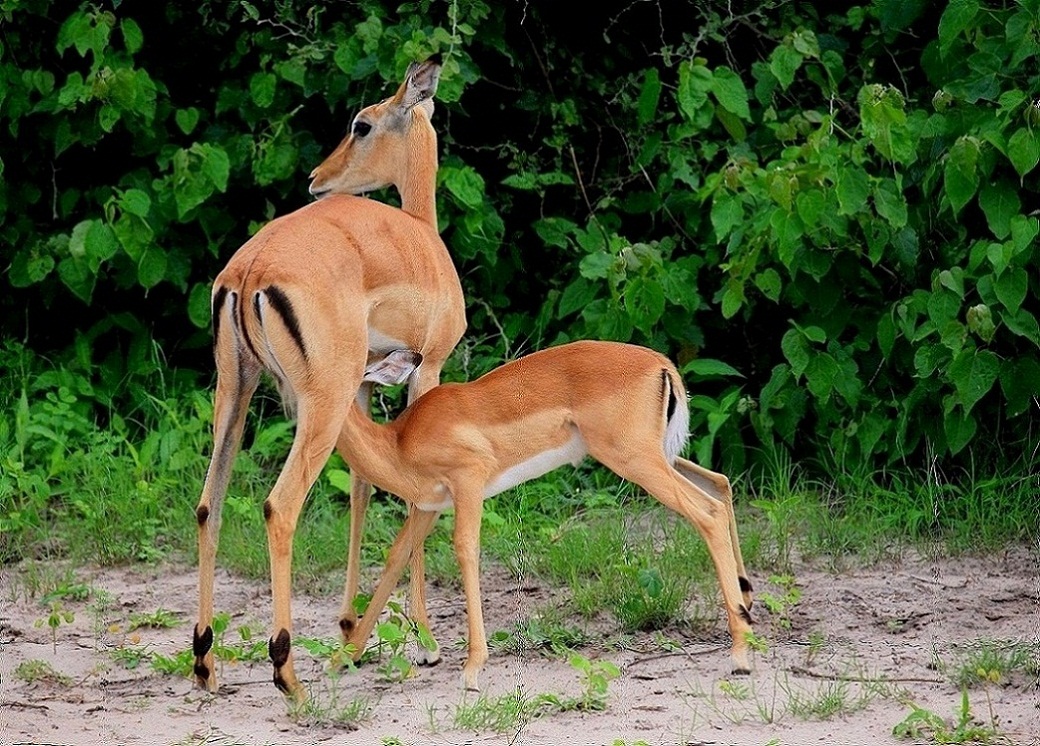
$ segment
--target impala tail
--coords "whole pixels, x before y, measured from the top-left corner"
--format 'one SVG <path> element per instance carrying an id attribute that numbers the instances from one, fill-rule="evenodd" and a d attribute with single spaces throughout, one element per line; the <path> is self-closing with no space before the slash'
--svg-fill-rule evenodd
<path id="1" fill-rule="evenodd" d="M 674 367 L 662 368 L 662 382 L 666 424 L 663 444 L 666 457 L 669 463 L 673 463 L 679 457 L 689 438 L 689 410 L 686 393 L 680 376 Z"/>

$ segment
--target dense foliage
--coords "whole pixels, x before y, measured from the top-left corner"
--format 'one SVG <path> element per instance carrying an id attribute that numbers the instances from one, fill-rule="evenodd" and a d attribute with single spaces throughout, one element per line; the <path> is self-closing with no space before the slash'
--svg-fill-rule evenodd
<path id="1" fill-rule="evenodd" d="M 459 266 L 470 306 L 471 329 L 451 376 L 473 376 L 508 356 L 578 336 L 630 340 L 658 348 L 681 362 L 691 388 L 697 459 L 738 469 L 779 445 L 832 469 L 876 469 L 938 457 L 1005 465 L 1033 451 L 1040 384 L 1037 251 L 1040 138 L 1040 0 L 927 2 L 883 0 L 831 14 L 810 3 L 771 2 L 736 15 L 724 2 L 636 2 L 584 6 L 577 28 L 565 3 L 420 2 L 401 4 L 372 0 L 324 5 L 294 1 L 161 3 L 2 0 L 0 45 L 0 234 L 3 254 L 2 333 L 58 363 L 46 376 L 24 375 L 24 392 L 11 392 L 26 420 L 47 406 L 88 419 L 141 406 L 156 372 L 170 367 L 202 391 L 210 380 L 208 284 L 233 251 L 266 220 L 305 204 L 307 174 L 339 140 L 357 108 L 389 94 L 408 63 L 439 52 L 444 61 L 435 122 L 441 134 L 439 206 L 443 234 Z M 21 454 L 43 435 L 22 429 Z M 5 360 L 26 359 L 10 345 Z"/>

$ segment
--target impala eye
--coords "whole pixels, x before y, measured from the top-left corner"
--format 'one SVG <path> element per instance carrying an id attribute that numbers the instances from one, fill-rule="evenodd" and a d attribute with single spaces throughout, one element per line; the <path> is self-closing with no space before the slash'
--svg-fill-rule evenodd
<path id="1" fill-rule="evenodd" d="M 355 137 L 362 138 L 366 136 L 371 131 L 372 125 L 366 122 L 358 120 L 353 123 L 353 133 Z"/>

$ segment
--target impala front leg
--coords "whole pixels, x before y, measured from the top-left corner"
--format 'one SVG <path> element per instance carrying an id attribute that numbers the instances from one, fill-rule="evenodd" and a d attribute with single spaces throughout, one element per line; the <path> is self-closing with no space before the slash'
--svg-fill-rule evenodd
<path id="1" fill-rule="evenodd" d="M 373 594 L 367 610 L 353 629 L 347 642 L 354 647 L 353 657 L 354 661 L 360 660 L 372 632 L 380 616 L 399 580 L 406 564 L 417 546 L 421 546 L 430 532 L 439 513 L 437 512 L 415 510 L 410 512 L 389 551 L 387 561 Z"/>
<path id="2" fill-rule="evenodd" d="M 412 621 L 430 631 L 430 624 L 426 606 L 425 563 L 424 542 L 420 542 L 413 549 L 410 561 L 410 571 L 409 614 Z M 407 398 L 409 405 L 438 384 L 441 371 L 441 363 L 434 360 L 425 359 L 409 378 Z M 417 662 L 422 665 L 432 666 L 440 662 L 439 645 L 431 634 L 434 644 L 432 649 L 419 648 Z M 410 514 L 417 509 L 413 506 L 409 505 Z"/>
<path id="3" fill-rule="evenodd" d="M 466 602 L 468 625 L 468 656 L 463 669 L 463 685 L 466 690 L 479 691 L 479 675 L 489 656 L 482 610 L 482 600 L 479 575 L 480 553 L 480 532 L 483 503 L 483 496 L 478 483 L 477 488 L 460 490 L 455 496 L 455 515 L 454 546 L 462 576 Z"/>

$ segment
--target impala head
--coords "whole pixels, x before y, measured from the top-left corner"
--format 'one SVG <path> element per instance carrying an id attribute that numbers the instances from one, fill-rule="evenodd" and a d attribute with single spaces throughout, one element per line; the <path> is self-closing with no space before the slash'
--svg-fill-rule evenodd
<path id="1" fill-rule="evenodd" d="M 393 184 L 401 191 L 403 181 L 413 169 L 421 170 L 424 164 L 412 164 L 408 162 L 414 153 L 429 152 L 436 154 L 436 135 L 430 122 L 434 107 L 433 100 L 442 66 L 436 58 L 420 63 L 411 63 L 406 74 L 405 80 L 393 96 L 377 104 L 362 109 L 353 120 L 349 133 L 331 155 L 312 171 L 309 192 L 318 197 L 332 193 L 359 194 L 379 189 Z M 422 147 L 422 141 L 433 139 L 434 147 Z"/>

